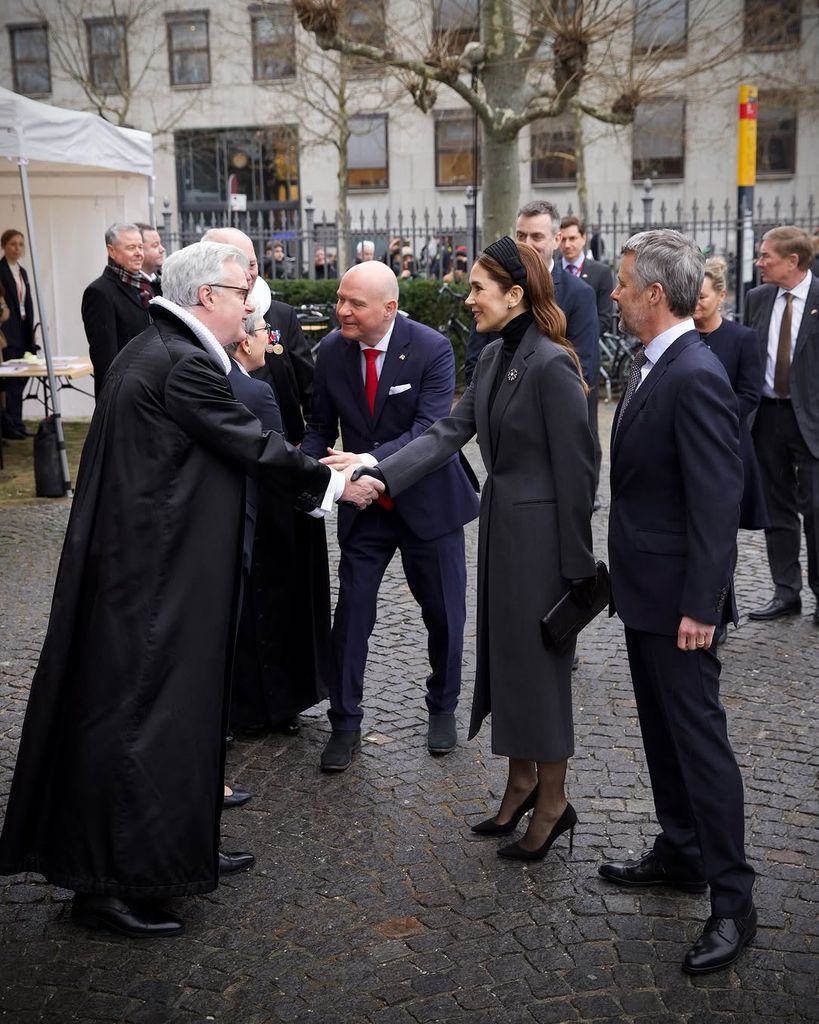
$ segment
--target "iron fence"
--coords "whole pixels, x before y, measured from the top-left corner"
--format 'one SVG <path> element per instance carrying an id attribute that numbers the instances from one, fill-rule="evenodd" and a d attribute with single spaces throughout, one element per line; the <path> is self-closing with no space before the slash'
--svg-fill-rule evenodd
<path id="1" fill-rule="evenodd" d="M 338 252 L 343 237 L 347 265 L 334 268 L 338 274 L 354 262 L 358 242 L 373 241 L 376 259 L 383 259 L 393 241 L 411 253 L 413 275 L 440 279 L 449 272 L 456 247 L 464 246 L 469 265 L 482 244 L 481 230 L 475 222 L 475 202 L 469 190 L 461 208 L 404 212 L 350 211 L 344 224 L 322 212 L 318 217 L 309 197 L 303 210 L 259 210 L 230 213 L 223 208 L 181 213 L 173 227 L 173 216 L 167 202 L 160 230 L 168 252 L 197 240 L 208 227 L 235 226 L 246 232 L 253 239 L 264 275 L 276 277 L 270 251 L 274 241 L 282 242 L 287 264 L 279 276 L 316 278 L 315 248 Z M 631 234 L 649 228 L 674 228 L 692 236 L 707 254 L 724 256 L 728 265 L 729 286 L 734 288 L 738 231 L 740 227 L 736 206 L 726 199 L 721 205 L 709 198 L 705 203 L 695 199 L 688 208 L 678 202 L 657 201 L 647 186 L 638 204 L 630 202 L 625 206 L 596 204 L 587 230 L 595 257 L 616 266 L 620 247 Z M 817 212 L 813 194 L 801 200 L 794 195 L 789 201 L 777 197 L 768 202 L 759 197 L 754 207 L 753 231 L 755 244 L 769 228 L 786 223 L 800 226 L 812 234 L 817 228 Z M 564 213 L 574 213 L 571 204 Z"/>

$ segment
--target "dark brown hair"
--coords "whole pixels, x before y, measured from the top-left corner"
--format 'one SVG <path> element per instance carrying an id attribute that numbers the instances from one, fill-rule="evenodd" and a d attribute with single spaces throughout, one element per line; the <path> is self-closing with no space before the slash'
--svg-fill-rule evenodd
<path id="1" fill-rule="evenodd" d="M 4 248 L 11 239 L 16 236 L 24 237 L 21 231 L 14 229 L 7 229 L 0 237 L 0 247 Z"/>
<path id="2" fill-rule="evenodd" d="M 584 392 L 588 394 L 588 387 L 584 379 L 581 364 L 573 347 L 566 337 L 566 317 L 555 301 L 552 276 L 538 252 L 530 245 L 523 243 L 516 243 L 521 262 L 526 272 L 527 281 L 524 290 L 524 301 L 540 331 L 554 343 L 568 352 L 577 370 Z M 512 277 L 498 261 L 484 252 L 479 255 L 477 261 L 505 293 L 516 284 Z"/>
<path id="3" fill-rule="evenodd" d="M 562 218 L 560 225 L 561 230 L 567 229 L 572 226 L 577 227 L 579 234 L 585 237 L 587 234 L 586 228 L 584 222 L 578 217 L 574 215 L 569 215 Z"/>

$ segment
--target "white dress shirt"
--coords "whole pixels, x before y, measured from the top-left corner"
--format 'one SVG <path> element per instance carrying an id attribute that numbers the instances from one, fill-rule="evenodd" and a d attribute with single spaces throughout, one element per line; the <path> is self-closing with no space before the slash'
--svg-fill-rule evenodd
<path id="1" fill-rule="evenodd" d="M 805 309 L 807 298 L 813 275 L 808 271 L 802 281 L 792 289 L 779 288 L 771 313 L 768 336 L 767 353 L 762 395 L 768 398 L 780 398 L 774 387 L 774 379 L 779 340 L 779 333 L 786 305 L 785 295 L 789 290 L 793 297 L 791 307 L 791 338 L 790 361 L 792 362 L 797 338 Z"/>
<path id="2" fill-rule="evenodd" d="M 641 370 L 641 376 L 639 387 L 665 352 L 677 338 L 690 331 L 695 331 L 694 320 L 689 318 L 674 325 L 655 337 L 645 348 L 646 361 Z"/>

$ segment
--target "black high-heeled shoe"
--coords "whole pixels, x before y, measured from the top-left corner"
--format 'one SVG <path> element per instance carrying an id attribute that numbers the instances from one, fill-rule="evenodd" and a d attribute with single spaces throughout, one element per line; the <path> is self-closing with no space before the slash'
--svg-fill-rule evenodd
<path id="1" fill-rule="evenodd" d="M 497 855 L 504 858 L 527 861 L 536 861 L 544 858 L 555 841 L 564 832 L 569 831 L 569 854 L 573 852 L 573 833 L 578 820 L 576 813 L 571 804 L 567 803 L 565 810 L 555 824 L 546 840 L 539 848 L 532 850 L 525 849 L 517 842 L 498 849 Z"/>
<path id="2" fill-rule="evenodd" d="M 471 831 L 476 834 L 486 836 L 501 836 L 510 834 L 514 831 L 522 817 L 535 806 L 537 791 L 537 785 L 529 795 L 515 811 L 509 822 L 502 824 L 497 824 L 495 818 L 490 818 L 471 826 Z"/>

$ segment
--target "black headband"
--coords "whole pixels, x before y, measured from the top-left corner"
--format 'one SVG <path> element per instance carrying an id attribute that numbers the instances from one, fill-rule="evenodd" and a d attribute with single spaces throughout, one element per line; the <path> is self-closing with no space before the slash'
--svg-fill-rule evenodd
<path id="1" fill-rule="evenodd" d="M 520 258 L 520 252 L 514 240 L 508 236 L 504 236 L 492 243 L 484 249 L 484 253 L 492 258 L 502 266 L 512 278 L 515 283 L 526 289 L 527 283 L 527 274 Z"/>

